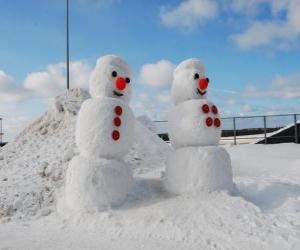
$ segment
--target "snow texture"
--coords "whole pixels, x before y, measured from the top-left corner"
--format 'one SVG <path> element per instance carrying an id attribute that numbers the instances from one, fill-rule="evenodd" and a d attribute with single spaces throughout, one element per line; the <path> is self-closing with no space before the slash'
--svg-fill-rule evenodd
<path id="1" fill-rule="evenodd" d="M 105 97 L 100 98 L 92 98 L 87 100 L 83 103 L 78 116 L 76 128 L 76 143 L 82 156 L 97 158 L 95 157 L 114 159 L 122 159 L 128 152 L 132 146 L 134 138 L 134 131 L 135 119 L 132 110 L 121 100 L 115 98 Z M 118 106 L 122 107 L 122 115 L 120 116 L 121 124 L 119 127 L 114 126 L 113 122 L 116 115 L 114 109 Z M 120 133 L 120 138 L 115 142 L 112 138 L 112 132 L 117 129 Z"/>
<path id="2" fill-rule="evenodd" d="M 291 143 L 274 145 L 249 145 L 225 146 L 232 159 L 233 174 L 238 191 L 235 197 L 224 192 L 201 193 L 178 196 L 171 196 L 163 189 L 161 172 L 164 168 L 164 164 L 158 165 L 159 159 L 154 155 L 149 156 L 153 161 L 151 167 L 147 167 L 147 163 L 141 162 L 136 168 L 143 172 L 136 172 L 133 190 L 128 200 L 121 207 L 90 215 L 83 215 L 79 218 L 75 219 L 64 220 L 55 213 L 46 216 L 49 211 L 45 209 L 41 218 L 37 220 L 12 221 L 7 223 L 0 223 L 0 244 L 3 249 L 119 249 L 129 250 L 140 249 L 150 250 L 154 249 L 161 250 L 182 249 L 196 250 L 200 249 L 249 250 L 256 249 L 267 250 L 300 249 L 300 158 L 299 153 L 300 145 Z M 20 189 L 28 183 L 19 173 L 15 173 L 19 176 Z M 32 170 L 27 167 L 26 171 Z"/>
<path id="3" fill-rule="evenodd" d="M 23 131 L 16 139 L 0 149 L 0 221 L 34 218 L 52 213 L 55 209 L 56 204 L 55 193 L 59 190 L 63 189 L 65 182 L 65 174 L 71 159 L 75 156 L 79 154 L 75 141 L 75 126 L 79 109 L 83 102 L 90 97 L 89 93 L 81 89 L 72 89 L 53 99 L 47 112 L 39 118 Z M 124 161 L 132 167 L 134 174 L 142 174 L 156 168 L 164 168 L 167 155 L 170 151 L 170 147 L 158 137 L 137 121 L 134 133 L 134 143 Z"/>
<path id="4" fill-rule="evenodd" d="M 232 173 L 230 157 L 224 148 L 213 146 L 209 146 L 207 147 L 186 147 L 175 150 L 168 158 L 166 173 L 166 187 L 169 192 L 176 194 L 193 193 L 191 192 L 207 191 L 209 192 L 219 190 L 224 190 L 233 191 Z"/>
<path id="5" fill-rule="evenodd" d="M 98 59 L 95 67 L 91 74 L 90 81 L 90 93 L 92 98 L 111 97 L 115 97 L 114 92 L 116 89 L 116 85 L 114 84 L 115 78 L 120 77 L 127 78 L 131 79 L 131 68 L 127 63 L 117 56 L 113 55 L 108 55 L 102 57 Z M 118 98 L 122 100 L 126 103 L 129 103 L 131 96 L 132 86 L 131 88 L 131 83 L 127 84 L 125 89 L 121 91 L 119 90 L 117 91 L 123 93 L 123 95 Z M 117 76 L 115 77 L 111 75 L 113 71 L 117 71 Z"/>
<path id="6" fill-rule="evenodd" d="M 197 93 L 198 79 L 194 79 L 196 72 L 199 76 L 199 79 L 206 78 L 205 73 L 205 69 L 202 63 L 198 59 L 192 58 L 193 59 L 188 59 L 180 63 L 176 68 L 174 72 L 173 82 L 171 89 L 171 95 L 173 100 L 176 105 L 187 100 L 194 99 L 207 99 L 207 94 L 202 96 Z"/>
<path id="7" fill-rule="evenodd" d="M 72 210 L 74 209 L 78 212 L 94 212 L 104 210 L 109 208 L 112 206 L 118 206 L 123 202 L 131 189 L 133 184 L 132 172 L 130 166 L 124 162 L 114 159 L 88 158 L 81 156 L 76 156 L 71 160 L 66 177 L 66 188 L 65 193 L 66 207 Z"/>
<path id="8" fill-rule="evenodd" d="M 151 131 L 154 133 L 158 132 L 157 131 L 156 126 L 152 120 L 146 115 L 142 115 L 138 117 L 137 116 L 137 120 Z"/>
<path id="9" fill-rule="evenodd" d="M 216 127 L 213 123 L 210 128 L 206 124 L 206 119 L 209 117 L 213 119 L 213 122 L 216 118 L 220 119 L 219 114 L 214 114 L 210 111 L 210 112 L 206 114 L 202 112 L 202 106 L 208 103 L 210 110 L 213 105 L 213 103 L 206 100 L 193 99 L 191 100 L 185 101 L 177 105 L 172 108 L 169 114 L 168 121 L 168 129 L 170 141 L 172 145 L 175 149 L 182 147 L 193 146 L 199 146 L 218 145 L 220 139 L 221 133 L 221 127 Z"/>
<path id="10" fill-rule="evenodd" d="M 59 97 L 57 105 L 65 110 L 58 113 L 60 117 L 58 121 L 48 112 L 23 132 L 15 141 L 10 143 L 0 150 L 0 247 L 5 249 L 146 249 L 168 250 L 173 249 L 222 249 L 245 250 L 260 249 L 265 250 L 300 249 L 300 158 L 299 154 L 300 146 L 295 144 L 225 146 L 231 157 L 234 180 L 237 190 L 235 197 L 224 192 L 203 192 L 178 196 L 169 195 L 164 188 L 162 172 L 165 168 L 165 160 L 171 148 L 140 123 L 136 123 L 135 142 L 125 161 L 133 166 L 134 174 L 134 185 L 130 196 L 121 207 L 77 218 L 63 219 L 53 212 L 55 202 L 53 193 L 64 184 L 64 173 L 73 154 L 78 154 L 75 143 L 75 123 L 76 117 L 73 113 L 81 103 L 82 96 L 87 93 L 79 90 L 72 90 Z M 59 168 L 61 175 L 56 175 Z"/>

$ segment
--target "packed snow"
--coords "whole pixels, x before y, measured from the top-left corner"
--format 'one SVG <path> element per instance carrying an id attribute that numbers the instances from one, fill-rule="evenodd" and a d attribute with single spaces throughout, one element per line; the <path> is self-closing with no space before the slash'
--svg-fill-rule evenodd
<path id="1" fill-rule="evenodd" d="M 96 214 L 83 216 L 79 218 L 63 219 L 55 213 L 37 220 L 23 220 L 0 224 L 0 240 L 2 248 L 15 249 L 122 249 L 281 249 L 290 249 L 297 250 L 300 246 L 300 158 L 299 153 L 300 145 L 292 144 L 280 144 L 276 145 L 242 145 L 226 147 L 232 158 L 234 180 L 237 186 L 239 193 L 232 197 L 225 192 L 201 193 L 193 195 L 175 196 L 168 195 L 162 186 L 162 178 L 160 173 L 163 169 L 162 165 L 135 174 L 134 191 L 127 202 L 121 207 Z M 144 165 L 137 167 L 142 169 Z"/>
<path id="2" fill-rule="evenodd" d="M 78 152 L 75 142 L 75 121 L 80 105 L 90 95 L 77 88 L 56 98 L 48 112 L 29 127 L 13 142 L 0 150 L 0 248 L 5 249 L 295 249 L 300 249 L 300 145 L 294 144 L 224 146 L 231 158 L 233 175 L 236 191 L 231 195 L 226 192 L 199 192 L 178 196 L 169 194 L 164 187 L 166 160 L 171 151 L 170 147 L 152 132 L 140 123 L 136 125 L 134 146 L 124 160 L 132 166 L 134 177 L 133 189 L 125 203 L 120 206 L 105 211 L 86 214 L 78 217 L 68 213 L 62 215 L 56 212 L 57 202 L 65 180 L 65 172 L 69 162 Z"/>
<path id="3" fill-rule="evenodd" d="M 176 150 L 170 154 L 167 161 L 166 176 L 166 189 L 172 193 L 177 194 L 200 191 L 210 191 L 223 190 L 234 191 L 234 187 L 232 181 L 232 173 L 230 157 L 224 148 L 215 146 L 207 146 L 205 147 L 184 147 Z"/>
<path id="4" fill-rule="evenodd" d="M 131 167 L 126 163 L 121 160 L 100 158 L 88 158 L 80 155 L 74 157 L 71 161 L 66 176 L 66 180 L 65 191 L 60 199 L 60 207 L 61 213 L 76 212 L 92 212 L 104 210 L 119 205 L 124 201 L 132 187 L 133 181 Z M 66 208 L 72 211 L 65 211 Z"/>

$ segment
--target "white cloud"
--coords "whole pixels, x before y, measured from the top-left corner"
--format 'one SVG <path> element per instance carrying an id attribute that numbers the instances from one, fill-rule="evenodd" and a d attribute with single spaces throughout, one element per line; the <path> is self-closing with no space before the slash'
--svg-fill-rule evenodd
<path id="1" fill-rule="evenodd" d="M 158 102 L 163 103 L 171 103 L 171 95 L 169 90 L 168 92 L 164 92 L 158 95 L 157 98 Z"/>
<path id="2" fill-rule="evenodd" d="M 24 100 L 29 94 L 27 91 L 22 88 L 22 86 L 18 86 L 15 82 L 14 79 L 3 71 L 0 70 L 0 102 L 16 102 Z"/>
<path id="3" fill-rule="evenodd" d="M 260 2 L 262 2 L 262 0 L 246 0 L 248 1 L 242 0 L 233 0 L 229 1 L 227 0 L 223 0 L 223 4 L 225 8 L 230 9 L 236 12 L 243 12 L 252 13 L 257 11 L 257 7 Z"/>
<path id="4" fill-rule="evenodd" d="M 236 105 L 237 101 L 235 98 L 231 97 L 230 96 L 227 100 L 226 98 L 225 104 L 229 105 L 233 106 L 231 105 Z"/>
<path id="5" fill-rule="evenodd" d="M 213 0 L 184 0 L 177 6 L 170 8 L 163 7 L 161 11 L 161 20 L 164 25 L 172 27 L 187 28 L 191 29 L 206 22 L 207 20 L 212 19 L 217 15 L 218 11 L 218 7 L 217 3 Z"/>
<path id="6" fill-rule="evenodd" d="M 300 98 L 300 72 L 298 72 L 293 74 L 287 75 L 278 75 L 270 82 L 269 86 L 265 89 L 260 90 L 254 85 L 248 85 L 244 91 L 242 95 L 246 97 L 257 98 L 270 98 L 289 99 Z"/>
<path id="7" fill-rule="evenodd" d="M 65 89 L 65 63 L 58 63 L 47 66 L 46 70 L 38 72 L 33 72 L 28 75 L 22 84 L 16 84 L 14 79 L 5 72 L 0 70 L 0 114 L 3 119 L 3 123 L 4 141 L 10 141 L 26 127 L 29 123 L 35 119 L 37 112 L 33 112 L 34 103 L 38 102 L 40 107 L 47 98 L 58 94 Z M 70 88 L 79 87 L 87 87 L 91 69 L 88 63 L 84 61 L 74 61 L 70 63 Z M 40 97 L 44 99 L 34 101 L 31 97 Z M 18 103 L 22 100 L 22 104 Z"/>
<path id="8" fill-rule="evenodd" d="M 19 85 L 15 83 L 14 79 L 3 71 L 0 70 L 0 102 L 10 102 L 12 103 L 22 101 L 34 97 L 39 97 L 46 98 L 51 97 L 60 93 L 66 88 L 65 65 L 64 63 L 58 63 L 47 66 L 46 71 L 34 72 L 28 74 L 23 83 Z M 79 87 L 83 88 L 88 86 L 89 79 L 91 68 L 87 62 L 83 61 L 74 61 L 70 63 L 70 87 L 73 88 Z"/>
<path id="9" fill-rule="evenodd" d="M 30 73 L 26 78 L 24 82 L 24 88 L 33 92 L 37 96 L 46 97 L 50 97 L 54 95 L 58 94 L 63 91 L 66 87 L 66 81 L 65 70 L 66 68 L 65 63 L 59 63 L 57 64 L 49 65 L 45 71 L 37 72 Z M 91 70 L 91 69 L 87 62 L 83 61 L 75 61 L 70 63 L 70 88 L 81 87 L 87 87 Z"/>
<path id="10" fill-rule="evenodd" d="M 166 120 L 167 118 L 167 114 L 172 106 L 173 104 L 171 100 L 170 92 L 168 91 L 163 91 L 161 94 L 157 95 L 153 95 L 142 93 L 137 94 L 133 101 L 132 100 L 131 106 L 135 112 L 136 116 L 145 115 L 149 117 L 153 120 Z"/>
<path id="11" fill-rule="evenodd" d="M 242 49 L 254 48 L 262 46 L 272 46 L 273 48 L 285 50 L 297 45 L 300 39 L 300 0 L 211 0 L 182 0 L 177 6 L 171 7 L 162 6 L 160 15 L 161 23 L 167 26 L 184 29 L 192 29 L 204 24 L 209 20 L 218 18 L 222 20 L 228 17 L 230 22 L 236 24 L 235 26 L 241 27 L 241 31 L 229 35 L 229 40 Z M 262 15 L 264 18 L 262 21 Z"/>
<path id="12" fill-rule="evenodd" d="M 268 4 L 270 8 L 271 12 L 271 18 L 263 21 L 258 20 L 254 20 L 245 31 L 241 32 L 242 33 L 232 35 L 230 39 L 240 47 L 243 48 L 250 48 L 267 45 L 273 45 L 277 48 L 282 49 L 286 49 L 290 47 L 296 41 L 300 38 L 300 1 L 298 0 L 258 0 L 256 1 L 252 1 L 253 7 L 256 9 L 262 6 L 262 4 Z M 246 3 L 240 5 L 240 11 L 247 10 Z M 233 1 L 237 2 L 241 3 L 241 1 Z"/>
<path id="13" fill-rule="evenodd" d="M 246 104 L 242 106 L 242 111 L 246 112 L 250 112 L 254 109 L 253 108 L 250 104 Z"/>
<path id="14" fill-rule="evenodd" d="M 152 86 L 160 86 L 164 85 L 171 84 L 173 75 L 173 70 L 174 72 L 175 65 L 170 62 L 170 61 L 165 60 L 161 60 L 156 63 L 152 64 L 147 64 L 143 65 L 140 71 L 139 76 L 139 81 L 140 83 Z"/>

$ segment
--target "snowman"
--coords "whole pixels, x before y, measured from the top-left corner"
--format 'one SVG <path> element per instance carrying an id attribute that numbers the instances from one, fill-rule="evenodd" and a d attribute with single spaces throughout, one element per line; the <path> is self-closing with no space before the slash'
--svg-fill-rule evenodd
<path id="1" fill-rule="evenodd" d="M 175 104 L 169 115 L 168 128 L 170 141 L 174 150 L 168 157 L 167 162 L 165 185 L 168 191 L 175 194 L 180 194 L 201 191 L 232 190 L 233 188 L 231 163 L 229 155 L 224 148 L 218 146 L 221 134 L 221 122 L 217 106 L 213 103 L 207 100 L 209 80 L 206 76 L 204 67 L 198 59 L 188 59 L 179 64 L 175 70 L 171 92 L 172 98 Z"/>
<path id="2" fill-rule="evenodd" d="M 133 180 L 131 169 L 122 159 L 128 152 L 133 144 L 135 119 L 132 111 L 128 105 L 131 97 L 131 71 L 129 65 L 119 57 L 112 55 L 108 55 L 98 59 L 96 66 L 91 75 L 90 82 L 90 90 L 91 98 L 85 101 L 82 105 L 78 115 L 76 127 L 76 143 L 79 150 L 80 154 L 72 159 L 68 168 L 66 178 L 66 206 L 74 210 L 97 211 L 120 205 L 124 201 L 132 186 Z"/>

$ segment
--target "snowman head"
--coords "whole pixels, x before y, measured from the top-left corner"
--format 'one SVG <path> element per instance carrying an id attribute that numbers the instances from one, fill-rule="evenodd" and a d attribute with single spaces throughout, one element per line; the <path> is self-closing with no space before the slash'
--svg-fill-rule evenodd
<path id="1" fill-rule="evenodd" d="M 180 63 L 177 67 L 174 72 L 174 77 L 171 90 L 173 99 L 176 105 L 184 101 L 192 99 L 207 99 L 207 91 L 209 80 L 205 75 L 205 69 L 202 63 L 197 59 L 192 58 L 184 61 Z"/>
<path id="2" fill-rule="evenodd" d="M 131 96 L 131 70 L 129 65 L 123 60 L 119 57 L 114 55 L 107 55 L 102 57 L 97 60 L 96 66 L 91 75 L 90 80 L 90 93 L 93 98 L 106 97 L 110 97 L 120 99 L 128 103 L 129 103 Z"/>

